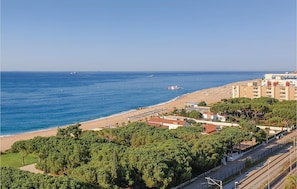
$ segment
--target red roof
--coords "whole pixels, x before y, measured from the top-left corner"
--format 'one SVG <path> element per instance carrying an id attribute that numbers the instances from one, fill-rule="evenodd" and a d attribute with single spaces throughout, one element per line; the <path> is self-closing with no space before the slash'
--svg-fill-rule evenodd
<path id="1" fill-rule="evenodd" d="M 217 130 L 217 126 L 216 125 L 208 124 L 204 126 L 204 132 L 208 134 L 209 134 L 216 131 Z"/>

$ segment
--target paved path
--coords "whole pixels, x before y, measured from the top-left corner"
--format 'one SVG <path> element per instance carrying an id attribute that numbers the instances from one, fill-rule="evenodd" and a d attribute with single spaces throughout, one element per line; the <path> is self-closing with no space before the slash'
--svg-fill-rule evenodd
<path id="1" fill-rule="evenodd" d="M 44 172 L 35 168 L 36 163 L 28 165 L 21 167 L 20 166 L 20 170 L 27 171 L 34 173 L 42 173 Z"/>

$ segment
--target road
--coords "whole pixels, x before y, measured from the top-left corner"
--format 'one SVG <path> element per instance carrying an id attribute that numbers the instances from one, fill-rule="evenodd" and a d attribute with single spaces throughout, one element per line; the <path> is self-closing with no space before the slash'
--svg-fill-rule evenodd
<path id="1" fill-rule="evenodd" d="M 206 181 L 205 177 L 210 177 L 214 179 L 221 180 L 223 180 L 237 173 L 240 173 L 245 167 L 245 163 L 247 158 L 252 159 L 250 160 L 256 161 L 261 159 L 265 157 L 269 157 L 270 156 L 277 151 L 286 143 L 289 141 L 292 141 L 292 138 L 297 136 L 297 131 L 295 130 L 290 133 L 286 135 L 282 138 L 278 140 L 274 140 L 267 144 L 261 146 L 257 149 L 255 149 L 247 153 L 240 158 L 234 161 L 230 162 L 225 166 L 221 166 L 220 168 L 215 171 L 202 175 L 201 174 L 199 178 L 193 179 L 194 181 L 181 188 L 188 189 L 207 189 L 208 187 L 207 181 Z M 225 189 L 229 189 L 234 188 L 234 184 L 235 182 L 239 182 L 243 179 L 250 175 L 248 173 L 258 168 L 258 169 L 264 164 L 260 165 L 258 166 L 253 168 L 246 173 L 241 173 L 239 177 L 228 184 L 223 183 L 223 188 Z"/>

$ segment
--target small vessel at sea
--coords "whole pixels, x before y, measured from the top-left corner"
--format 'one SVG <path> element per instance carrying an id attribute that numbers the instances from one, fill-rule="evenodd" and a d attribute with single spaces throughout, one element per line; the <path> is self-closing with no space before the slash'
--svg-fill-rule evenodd
<path id="1" fill-rule="evenodd" d="M 168 86 L 167 89 L 170 90 L 175 90 L 182 89 L 182 88 L 176 85 L 171 85 L 173 86 Z"/>
<path id="2" fill-rule="evenodd" d="M 70 75 L 76 75 L 78 73 L 76 72 L 70 72 Z"/>

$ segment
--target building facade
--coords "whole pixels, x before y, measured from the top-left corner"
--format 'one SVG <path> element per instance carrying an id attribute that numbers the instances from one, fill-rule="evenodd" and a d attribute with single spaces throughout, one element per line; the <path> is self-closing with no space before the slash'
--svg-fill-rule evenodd
<path id="1" fill-rule="evenodd" d="M 171 129 L 175 129 L 182 126 L 190 126 L 189 123 L 188 123 L 184 120 L 172 119 L 168 119 L 157 117 L 151 117 L 147 122 L 148 125 L 156 127 L 166 128 L 170 130 Z"/>
<path id="2" fill-rule="evenodd" d="M 245 97 L 253 99 L 254 98 L 265 97 L 269 97 L 277 99 L 282 101 L 283 100 L 297 100 L 297 74 L 295 71 L 294 73 L 276 74 L 265 74 L 264 79 L 249 83 L 246 85 L 240 85 L 232 86 L 232 97 L 234 98 Z"/>

